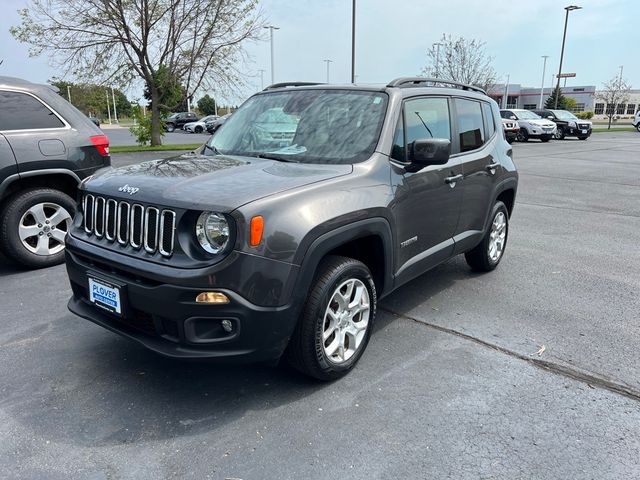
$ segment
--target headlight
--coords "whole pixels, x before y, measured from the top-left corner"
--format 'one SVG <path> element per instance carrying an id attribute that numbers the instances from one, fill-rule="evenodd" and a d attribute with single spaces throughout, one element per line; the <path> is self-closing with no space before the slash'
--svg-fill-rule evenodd
<path id="1" fill-rule="evenodd" d="M 568 126 L 571 128 L 577 128 L 576 122 L 574 121 L 570 121 L 569 123 L 568 121 Z"/>
<path id="2" fill-rule="evenodd" d="M 203 249 L 208 252 L 213 254 L 217 254 L 224 250 L 228 242 L 230 234 L 230 230 L 228 222 L 222 214 L 211 212 L 203 212 L 199 217 L 196 223 L 196 227 L 195 231 L 198 242 Z"/>

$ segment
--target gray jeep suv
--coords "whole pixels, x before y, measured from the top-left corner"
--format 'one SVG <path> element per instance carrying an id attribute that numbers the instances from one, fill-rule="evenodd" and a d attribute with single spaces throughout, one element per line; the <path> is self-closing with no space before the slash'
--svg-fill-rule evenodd
<path id="1" fill-rule="evenodd" d="M 463 254 L 474 271 L 494 270 L 504 254 L 518 180 L 510 146 L 504 139 L 498 105 L 476 87 L 431 79 L 402 78 L 380 87 L 276 84 L 250 98 L 201 149 L 191 154 L 100 172 L 81 186 L 82 201 L 66 244 L 67 266 L 73 292 L 68 308 L 76 314 L 169 357 L 255 361 L 275 360 L 284 354 L 295 368 L 319 379 L 334 379 L 348 372 L 363 354 L 372 331 L 378 299 L 455 255 Z M 275 109 L 296 123 L 291 132 L 276 139 L 277 125 L 256 124 L 262 113 Z"/>
<path id="2" fill-rule="evenodd" d="M 64 240 L 72 221 L 76 206 L 77 186 L 82 179 L 92 174 L 99 168 L 110 165 L 108 139 L 92 121 L 56 93 L 55 87 L 34 84 L 17 78 L 0 77 L 0 250 L 8 257 L 28 267 L 47 267 L 64 261 Z"/>

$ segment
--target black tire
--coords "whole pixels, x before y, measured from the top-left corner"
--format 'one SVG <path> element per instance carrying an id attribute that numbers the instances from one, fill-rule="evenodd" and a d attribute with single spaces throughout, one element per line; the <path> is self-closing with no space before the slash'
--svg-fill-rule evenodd
<path id="1" fill-rule="evenodd" d="M 529 136 L 528 132 L 525 128 L 521 128 L 516 137 L 519 142 L 528 142 L 529 138 Z"/>
<path id="2" fill-rule="evenodd" d="M 509 219 L 508 210 L 503 202 L 497 201 L 492 210 L 490 223 L 486 233 L 481 242 L 473 249 L 465 253 L 465 258 L 468 264 L 474 271 L 483 272 L 487 272 L 495 269 L 500 262 L 504 255 L 508 239 Z M 489 248 L 491 240 L 492 231 L 492 227 L 499 214 L 503 214 L 505 223 L 504 230 L 505 234 L 501 251 L 497 259 L 492 259 L 489 252 Z"/>
<path id="3" fill-rule="evenodd" d="M 557 127 L 556 133 L 554 135 L 554 139 L 559 140 L 563 140 L 565 137 L 565 132 L 563 127 Z"/>
<path id="4" fill-rule="evenodd" d="M 546 143 L 550 141 L 550 138 L 542 137 L 540 138 L 541 142 Z"/>
<path id="5" fill-rule="evenodd" d="M 175 125 L 172 123 L 167 123 L 166 126 L 166 131 L 169 132 L 173 132 L 175 129 Z"/>
<path id="6" fill-rule="evenodd" d="M 53 250 L 59 250 L 52 254 L 46 255 L 40 255 L 27 249 L 20 238 L 19 227 L 21 221 L 26 214 L 25 222 L 36 224 L 35 218 L 30 218 L 27 213 L 32 207 L 42 204 L 51 205 L 46 207 L 47 212 L 55 211 L 55 206 L 61 207 L 69 213 L 72 219 L 75 213 L 76 205 L 73 199 L 63 192 L 53 189 L 39 188 L 19 192 L 6 200 L 6 205 L 0 213 L 0 246 L 5 254 L 18 263 L 29 268 L 43 268 L 59 264 L 64 261 L 64 244 L 52 238 L 49 243 Z M 70 224 L 66 222 L 58 225 L 58 231 L 68 231 Z M 36 235 L 26 241 L 38 244 Z M 46 226 L 47 232 L 51 232 L 50 227 Z"/>
<path id="7" fill-rule="evenodd" d="M 361 262 L 350 258 L 338 256 L 329 256 L 321 261 L 312 287 L 307 298 L 300 318 L 292 336 L 285 355 L 288 362 L 291 366 L 305 374 L 324 381 L 335 380 L 347 374 L 356 364 L 366 348 L 372 331 L 376 313 L 377 295 L 375 286 L 369 269 Z M 369 317 L 364 336 L 350 358 L 345 360 L 341 363 L 334 362 L 325 352 L 325 342 L 322 338 L 325 327 L 325 313 L 339 286 L 351 279 L 359 280 L 366 287 L 369 297 Z"/>
<path id="8" fill-rule="evenodd" d="M 637 131 L 640 132 L 640 124 L 639 122 L 636 126 Z"/>
<path id="9" fill-rule="evenodd" d="M 588 136 L 579 136 L 578 139 L 581 140 L 587 140 Z"/>
<path id="10" fill-rule="evenodd" d="M 203 132 L 203 127 L 201 126 L 196 126 L 194 129 L 195 133 L 197 133 L 198 134 Z"/>

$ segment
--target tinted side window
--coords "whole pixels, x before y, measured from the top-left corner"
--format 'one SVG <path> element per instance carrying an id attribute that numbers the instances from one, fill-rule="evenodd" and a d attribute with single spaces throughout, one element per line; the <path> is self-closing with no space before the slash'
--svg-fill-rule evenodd
<path id="1" fill-rule="evenodd" d="M 485 139 L 483 121 L 480 102 L 457 98 L 455 100 L 457 115 L 457 120 L 460 143 L 460 147 L 461 153 L 479 148 L 484 144 Z"/>
<path id="2" fill-rule="evenodd" d="M 408 100 L 405 104 L 405 117 L 406 139 L 407 146 L 418 139 L 441 138 L 451 140 L 450 117 L 447 98 L 419 98 L 421 99 Z"/>
<path id="3" fill-rule="evenodd" d="M 490 105 L 486 103 L 482 103 L 483 112 L 484 116 L 485 124 L 484 123 L 486 133 L 488 138 L 492 137 L 495 131 L 495 126 L 493 114 L 492 110 Z"/>
<path id="4" fill-rule="evenodd" d="M 515 116 L 509 111 L 501 111 L 500 114 L 502 118 L 507 119 L 511 119 L 512 116 Z"/>
<path id="5" fill-rule="evenodd" d="M 65 126 L 58 117 L 39 101 L 29 95 L 23 93 L 15 92 L 0 91 L 0 125 L 0 130 L 15 130 L 30 129 L 59 128 Z"/>
<path id="6" fill-rule="evenodd" d="M 394 136 L 393 144 L 391 154 L 391 158 L 402 162 L 406 161 L 405 147 L 404 140 L 404 122 L 403 115 L 401 115 L 398 122 Z"/>

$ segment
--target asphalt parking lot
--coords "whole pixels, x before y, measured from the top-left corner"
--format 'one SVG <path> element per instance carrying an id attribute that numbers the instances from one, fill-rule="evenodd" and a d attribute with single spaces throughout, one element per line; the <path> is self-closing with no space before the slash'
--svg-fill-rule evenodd
<path id="1" fill-rule="evenodd" d="M 402 288 L 382 302 L 374 336 L 358 367 L 348 377 L 330 384 L 315 383 L 287 369 L 262 366 L 219 366 L 166 360 L 67 312 L 66 302 L 71 293 L 63 266 L 28 273 L 0 263 L 0 469 L 4 478 L 89 479 L 136 478 L 252 479 L 399 478 L 609 479 L 640 478 L 640 384 L 638 350 L 640 339 L 640 133 L 596 134 L 587 141 L 569 140 L 513 145 L 521 177 L 506 255 L 498 270 L 486 275 L 471 274 L 462 258 L 451 260 Z M 130 154 L 113 155 L 115 165 L 147 158 Z"/>

